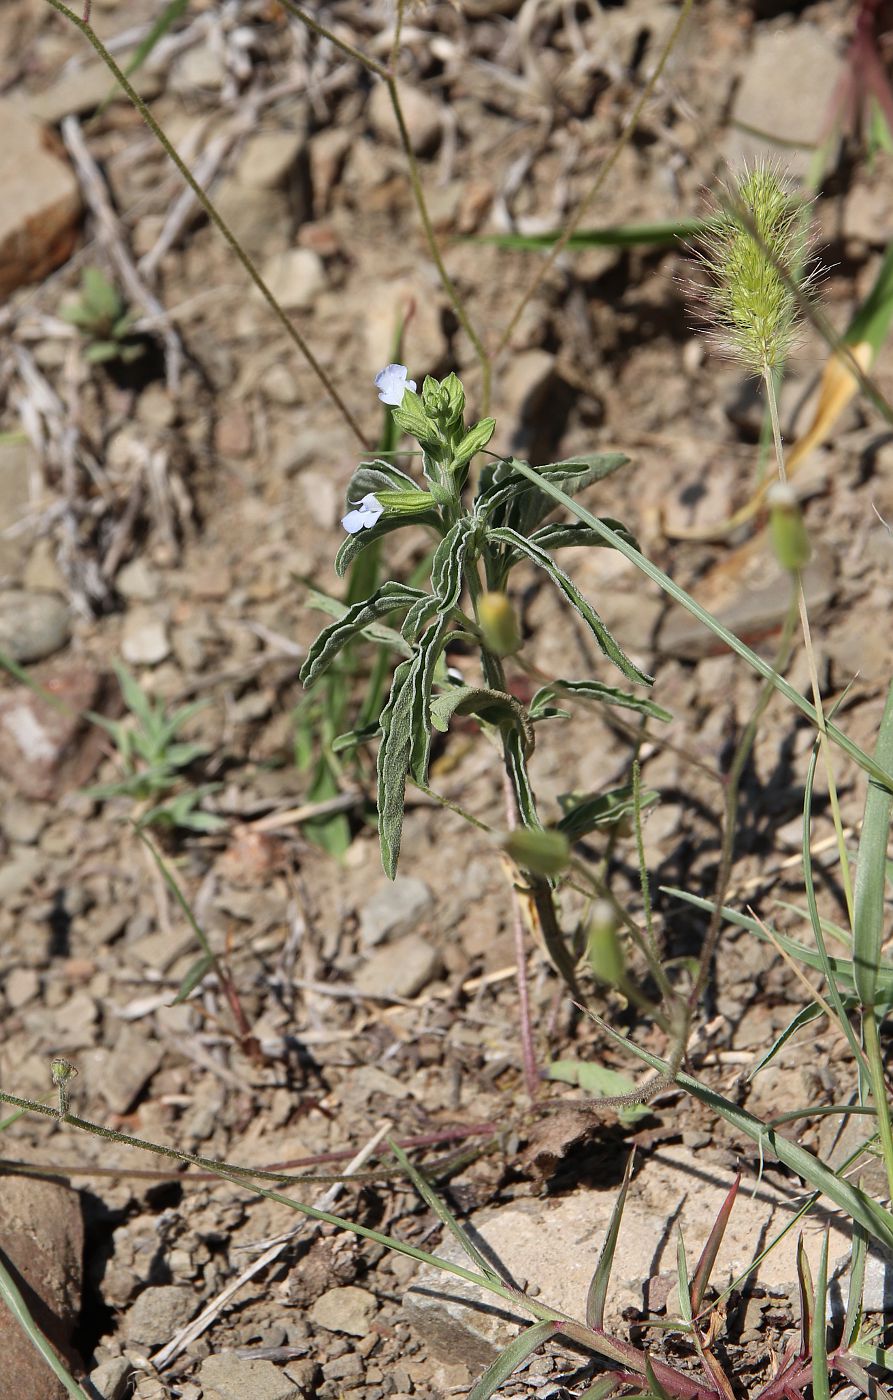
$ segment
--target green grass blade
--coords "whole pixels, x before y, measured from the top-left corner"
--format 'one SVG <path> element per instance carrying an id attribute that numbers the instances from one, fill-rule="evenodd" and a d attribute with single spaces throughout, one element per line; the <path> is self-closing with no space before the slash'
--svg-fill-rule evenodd
<path id="1" fill-rule="evenodd" d="M 784 1137 L 761 1120 L 684 1071 L 678 1071 L 673 1078 L 675 1083 L 729 1123 L 732 1127 L 758 1144 L 762 1152 L 767 1153 L 789 1168 L 815 1189 L 823 1193 L 855 1221 L 859 1222 L 870 1236 L 889 1249 L 893 1248 L 893 1215 L 860 1189 L 838 1175 L 806 1149 Z M 661 1074 L 667 1074 L 671 1068 L 668 1062 L 646 1050 L 610 1025 L 594 1011 L 590 1015 L 615 1042 Z"/>
<path id="2" fill-rule="evenodd" d="M 572 498 L 526 463 L 513 460 L 513 469 L 536 484 L 540 489 L 593 529 L 670 597 L 677 602 L 777 690 L 816 726 L 817 716 L 814 706 L 758 655 L 659 568 Z M 829 737 L 863 769 L 883 787 L 893 791 L 893 772 L 871 757 L 834 724 L 828 721 L 826 727 Z"/>
<path id="3" fill-rule="evenodd" d="M 823 1240 L 817 1280 L 815 1289 L 811 1339 L 812 1349 L 812 1384 L 813 1400 L 830 1400 L 830 1386 L 827 1347 L 827 1285 L 828 1263 L 828 1232 L 826 1231 Z"/>
<path id="4" fill-rule="evenodd" d="M 468 1394 L 468 1400 L 489 1400 L 499 1388 L 535 1350 L 556 1333 L 556 1323 L 546 1321 L 536 1323 L 526 1329 L 509 1343 Z"/>
<path id="5" fill-rule="evenodd" d="M 677 1235 L 677 1284 L 680 1312 L 683 1322 L 691 1329 L 693 1319 L 692 1310 L 692 1298 L 683 1232 L 680 1226 Z"/>
<path id="6" fill-rule="evenodd" d="M 862 1325 L 863 1311 L 862 1305 L 868 1241 L 862 1226 L 855 1224 L 853 1234 L 853 1244 L 849 1268 L 849 1288 L 843 1332 L 843 1342 L 846 1347 L 851 1347 L 857 1342 Z"/>
<path id="7" fill-rule="evenodd" d="M 415 1166 L 393 1138 L 388 1137 L 388 1144 L 397 1160 L 422 1198 L 450 1232 L 470 1259 L 485 1276 L 494 1281 L 503 1281 L 492 1263 L 488 1261 L 459 1224 L 455 1217 L 424 1176 Z"/>
<path id="8" fill-rule="evenodd" d="M 611 1271 L 635 1157 L 635 1150 L 628 1157 L 621 1186 L 613 1207 L 607 1231 L 594 1274 L 588 1289 L 585 1318 L 588 1326 L 600 1330 L 604 1324 L 604 1314 Z"/>
<path id="9" fill-rule="evenodd" d="M 86 1393 L 72 1376 L 47 1339 L 34 1322 L 24 1298 L 6 1265 L 4 1256 L 0 1252 L 0 1297 L 5 1302 L 18 1324 L 41 1354 L 72 1400 L 88 1400 Z"/>
<path id="10" fill-rule="evenodd" d="M 864 1008 L 873 1008 L 876 1002 L 878 974 L 884 930 L 885 870 L 893 797 L 887 789 L 872 781 L 868 786 L 854 882 L 854 964 L 856 988 Z M 875 755 L 879 765 L 885 769 L 893 765 L 893 683 L 891 683 L 879 731 Z"/>
<path id="11" fill-rule="evenodd" d="M 634 247 L 644 245 L 664 245 L 699 237 L 709 230 L 711 221 L 693 220 L 657 222 L 652 224 L 611 226 L 599 229 L 578 230 L 564 246 L 570 250 L 592 247 Z M 496 234 L 475 236 L 467 241 L 516 250 L 534 250 L 552 247 L 562 235 L 562 229 L 533 234 Z"/>
<path id="12" fill-rule="evenodd" d="M 138 838 L 149 852 L 164 881 L 182 910 L 204 953 L 216 965 L 217 960 L 204 931 L 198 923 L 175 877 L 153 843 L 138 826 L 132 824 Z"/>

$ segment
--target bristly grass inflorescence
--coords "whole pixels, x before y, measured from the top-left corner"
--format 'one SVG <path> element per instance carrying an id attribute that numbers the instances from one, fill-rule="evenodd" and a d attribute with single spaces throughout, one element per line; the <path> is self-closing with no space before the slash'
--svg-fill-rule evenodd
<path id="1" fill-rule="evenodd" d="M 783 364 L 796 337 L 799 307 L 796 290 L 805 291 L 815 282 L 819 269 L 810 263 L 813 241 L 808 222 L 808 209 L 792 195 L 777 165 L 759 161 L 726 189 L 726 197 L 696 251 L 711 280 L 700 296 L 706 321 L 723 350 L 759 377 Z"/>

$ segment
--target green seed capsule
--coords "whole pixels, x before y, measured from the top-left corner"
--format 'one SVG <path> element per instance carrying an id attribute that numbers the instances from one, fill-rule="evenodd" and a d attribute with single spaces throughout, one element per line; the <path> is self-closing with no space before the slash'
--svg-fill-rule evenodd
<path id="1" fill-rule="evenodd" d="M 782 567 L 791 571 L 801 569 L 808 563 L 811 556 L 811 547 L 796 495 L 789 484 L 778 482 L 766 493 L 770 511 L 770 535 L 775 553 Z"/>
<path id="2" fill-rule="evenodd" d="M 550 877 L 559 874 L 567 866 L 570 855 L 570 847 L 567 837 L 561 832 L 554 830 L 532 830 L 528 828 L 517 828 L 509 834 L 504 843 L 504 850 L 518 866 L 537 875 Z"/>
<path id="3" fill-rule="evenodd" d="M 610 986 L 621 987 L 627 979 L 623 951 L 617 935 L 617 926 L 613 907 L 606 901 L 600 900 L 594 905 L 587 933 L 587 953 L 592 972 L 597 981 Z"/>
<path id="4" fill-rule="evenodd" d="M 518 651 L 521 645 L 521 637 L 513 605 L 503 592 L 485 592 L 479 600 L 477 610 L 478 620 L 486 647 L 493 653 L 500 657 L 510 655 Z"/>

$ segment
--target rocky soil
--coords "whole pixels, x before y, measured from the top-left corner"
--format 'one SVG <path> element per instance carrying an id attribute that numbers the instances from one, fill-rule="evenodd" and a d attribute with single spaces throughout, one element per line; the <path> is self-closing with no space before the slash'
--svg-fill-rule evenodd
<path id="1" fill-rule="evenodd" d="M 411 1145 L 454 1209 L 542 1300 L 579 1312 L 632 1139 L 641 1147 L 612 1319 L 621 1331 L 672 1313 L 677 1216 L 694 1251 L 739 1166 L 753 1189 L 760 1165 L 748 1146 L 679 1094 L 663 1094 L 636 1123 L 585 1111 L 572 1087 L 544 1086 L 550 1112 L 529 1108 L 520 1061 L 512 899 L 498 852 L 457 814 L 411 792 L 398 882 L 383 879 L 373 824 L 374 768 L 344 765 L 334 855 L 322 847 L 299 666 L 321 622 L 307 587 L 339 593 L 332 565 L 349 474 L 383 425 L 372 384 L 403 324 L 402 356 L 415 379 L 456 369 L 480 408 L 480 368 L 428 255 L 385 87 L 270 0 L 189 0 L 132 81 L 258 266 L 355 418 L 347 423 L 83 38 L 43 0 L 8 0 L 0 17 L 0 317 L 0 649 L 39 689 L 9 675 L 0 688 L 0 1087 L 52 1103 L 51 1058 L 73 1063 L 72 1112 L 122 1132 L 246 1166 L 335 1173 L 385 1129 Z M 281 1400 L 464 1395 L 512 1326 L 444 1299 L 452 1290 L 405 1258 L 307 1221 L 237 1185 L 31 1114 L 4 1123 L 3 1159 L 41 1170 L 4 1176 L 0 1245 L 30 1288 L 36 1313 L 96 1400 Z M 624 521 L 661 566 L 771 657 L 785 593 L 761 531 L 748 527 L 717 544 L 679 537 L 727 519 L 754 487 L 762 407 L 752 387 L 700 335 L 683 289 L 693 262 L 681 243 L 566 249 L 530 298 L 494 368 L 495 446 L 537 462 L 612 447 L 632 461 L 586 500 Z M 462 0 L 409 6 L 399 64 L 409 135 L 448 272 L 492 346 L 544 256 L 487 239 L 562 228 L 612 154 L 678 16 L 677 4 Z M 727 166 L 769 150 L 805 176 L 845 62 L 853 5 L 700 3 L 582 223 L 587 228 L 696 219 Z M 706 923 L 658 891 L 677 884 L 709 897 L 716 877 L 723 771 L 760 686 L 616 556 L 599 549 L 566 564 L 675 717 L 640 749 L 644 783 L 661 794 L 644 828 L 659 934 L 670 957 L 696 952 Z M 889 431 L 870 405 L 853 404 L 798 478 L 815 551 L 807 586 L 826 695 L 848 733 L 872 748 L 892 662 L 893 452 Z M 758 1114 L 838 1100 L 852 1085 L 844 1047 L 821 1022 L 748 1086 L 739 1077 L 803 1003 L 803 989 L 769 946 L 728 927 L 691 1060 L 705 1079 Z M 802 902 L 801 807 L 812 729 L 774 699 L 745 777 L 730 902 L 802 929 L 775 901 Z M 123 776 L 107 727 L 124 709 L 113 666 L 122 661 L 153 701 L 171 708 L 198 703 L 183 734 L 199 747 L 173 791 L 198 790 L 206 829 L 149 828 L 219 961 L 183 1002 L 174 998 L 199 954 L 195 931 L 131 820 L 152 805 L 146 796 L 90 794 Z M 829 319 L 841 330 L 872 284 L 893 226 L 891 155 L 866 156 L 849 135 L 815 205 Z M 547 817 L 562 794 L 627 783 L 637 734 L 608 714 L 581 712 L 571 725 L 543 726 L 533 776 Z M 728 1355 L 744 1394 L 767 1376 L 796 1319 L 794 1252 L 788 1241 L 729 1312 Z M 357 1183 L 310 1182 L 294 1194 L 433 1251 L 441 1226 L 404 1181 L 384 1175 Z M 591 1059 L 638 1076 L 568 999 L 539 949 L 529 947 L 528 970 L 538 1057 Z M 470 722 L 442 741 L 433 770 L 437 791 L 498 829 L 504 822 L 498 757 Z M 549 676 L 613 678 L 537 579 L 518 590 L 530 664 Z M 86 339 L 63 315 L 92 267 L 121 290 L 141 352 L 132 362 L 91 363 Z M 801 1183 L 769 1164 L 755 1198 L 743 1202 L 719 1272 L 730 1282 L 766 1223 L 789 1217 Z M 557 1348 L 538 1354 L 503 1393 L 566 1400 L 592 1384 L 593 1367 Z M 387 61 L 392 8 L 340 0 L 311 8 L 345 42 Z M 0 1317 L 6 1396 L 53 1400 L 65 1393 L 5 1314 Z M 92 24 L 120 61 L 134 52 L 163 8 L 156 0 L 94 0 Z M 811 420 L 824 346 L 807 330 L 783 387 L 784 434 L 793 441 Z M 639 909 L 634 841 L 593 837 L 581 854 Z M 824 912 L 841 916 L 828 811 L 820 800 L 813 831 Z M 659 1032 L 592 988 L 594 1002 L 661 1054 Z M 840 802 L 849 829 L 859 821 L 865 785 L 842 768 Z M 807 1122 L 799 1140 L 837 1161 L 848 1145 Z M 403 533 L 387 560 L 405 578 L 423 554 Z M 893 370 L 884 351 L 874 373 L 890 398 Z M 789 676 L 807 689 L 805 658 L 797 650 Z M 842 1266 L 848 1240 L 837 1230 L 831 1256 Z M 806 1229 L 813 1254 L 824 1220 Z"/>

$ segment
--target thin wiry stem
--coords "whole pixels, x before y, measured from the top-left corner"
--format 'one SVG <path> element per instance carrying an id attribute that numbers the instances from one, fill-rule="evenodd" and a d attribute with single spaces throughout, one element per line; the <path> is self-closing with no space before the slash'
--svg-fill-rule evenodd
<path id="1" fill-rule="evenodd" d="M 504 350 L 525 308 L 558 258 L 581 225 L 582 221 L 636 130 L 645 106 L 651 97 L 692 8 L 693 0 L 685 0 L 657 63 L 625 128 L 561 236 L 553 245 L 530 284 L 522 296 L 498 342 L 493 354 L 494 359 Z"/>
<path id="2" fill-rule="evenodd" d="M 298 348 L 364 449 L 368 446 L 361 428 L 345 403 L 328 374 L 311 350 L 310 346 L 283 310 L 254 263 L 208 196 L 196 180 L 149 109 L 89 24 L 59 0 L 47 0 L 48 4 L 81 32 L 107 67 L 190 188 L 209 218 L 244 268 L 289 338 Z"/>
<path id="3" fill-rule="evenodd" d="M 818 730 L 839 854 L 842 880 L 849 919 L 852 927 L 854 912 L 853 890 L 828 734 L 824 713 L 809 619 L 801 572 L 798 568 L 795 572 L 795 584 L 802 631 Z M 772 426 L 779 478 L 782 483 L 787 480 L 774 377 L 768 365 L 763 375 Z"/>

